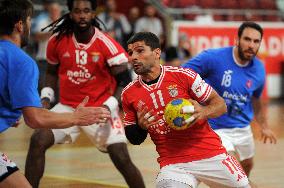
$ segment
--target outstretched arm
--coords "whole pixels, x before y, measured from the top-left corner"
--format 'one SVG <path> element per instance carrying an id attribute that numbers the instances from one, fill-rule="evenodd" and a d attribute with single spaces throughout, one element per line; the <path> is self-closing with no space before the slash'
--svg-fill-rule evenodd
<path id="1" fill-rule="evenodd" d="M 261 138 L 265 144 L 267 142 L 267 138 L 270 142 L 270 143 L 274 143 L 274 145 L 277 141 L 276 137 L 272 130 L 270 129 L 268 125 L 266 116 L 264 111 L 264 107 L 265 108 L 263 103 L 260 99 L 260 98 L 253 97 L 252 99 L 253 107 L 255 115 L 255 117 L 256 121 L 261 128 Z"/>
<path id="2" fill-rule="evenodd" d="M 88 101 L 88 99 L 84 99 L 84 100 L 76 109 L 73 113 L 55 113 L 43 108 L 29 107 L 24 107 L 22 110 L 24 119 L 26 124 L 32 128 L 60 128 L 58 129 L 70 127 L 75 125 L 80 126 L 86 126 L 97 123 L 105 123 L 110 117 L 110 111 L 102 107 L 84 107 Z"/>

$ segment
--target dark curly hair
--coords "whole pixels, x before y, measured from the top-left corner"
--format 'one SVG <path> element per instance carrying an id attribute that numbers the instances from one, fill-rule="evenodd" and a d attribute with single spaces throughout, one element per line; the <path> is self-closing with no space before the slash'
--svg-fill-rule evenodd
<path id="1" fill-rule="evenodd" d="M 71 12 L 73 8 L 73 4 L 75 0 L 68 0 L 67 3 L 67 5 L 69 12 L 66 14 L 46 27 L 41 30 L 44 30 L 50 27 L 49 31 L 52 31 L 53 34 L 58 32 L 57 39 L 59 39 L 64 35 L 69 35 L 73 33 L 73 22 L 71 18 L 70 17 L 70 12 Z M 96 27 L 101 30 L 100 23 L 104 24 L 96 17 L 92 20 L 92 25 Z M 95 11 L 97 7 L 97 1 L 95 0 L 85 0 L 91 2 L 92 9 Z"/>

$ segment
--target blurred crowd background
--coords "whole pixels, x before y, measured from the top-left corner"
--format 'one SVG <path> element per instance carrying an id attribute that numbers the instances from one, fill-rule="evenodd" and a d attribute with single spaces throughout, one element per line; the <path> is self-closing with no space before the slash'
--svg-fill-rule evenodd
<path id="1" fill-rule="evenodd" d="M 126 49 L 126 42 L 132 34 L 141 31 L 151 31 L 160 37 L 161 44 L 163 52 L 161 63 L 168 65 L 178 66 L 199 52 L 193 42 L 191 37 L 188 33 L 178 31 L 178 33 L 173 32 L 173 23 L 178 21 L 194 23 L 205 26 L 221 22 L 229 23 L 247 21 L 253 21 L 266 23 L 271 23 L 281 25 L 284 18 L 284 0 L 98 0 L 97 17 L 105 24 L 102 27 L 107 33 L 113 37 Z M 35 7 L 35 12 L 32 23 L 32 34 L 31 43 L 26 49 L 37 61 L 37 62 L 42 75 L 46 65 L 45 53 L 47 41 L 51 34 L 46 30 L 42 31 L 43 28 L 60 17 L 67 11 L 66 0 L 33 0 Z M 275 81 L 274 76 L 270 82 L 268 77 L 268 82 L 276 83 L 277 87 L 273 87 L 274 91 L 269 93 L 270 88 L 267 95 L 278 98 L 282 96 L 282 68 L 282 59 L 277 58 L 278 64 L 272 65 L 273 69 L 277 69 L 278 76 Z M 284 61 L 284 41 L 281 45 L 282 51 L 281 55 Z M 45 78 L 41 78 L 40 85 L 42 81 Z M 275 71 L 269 72 L 267 73 L 274 73 Z M 284 40 L 284 28 L 283 35 Z"/>

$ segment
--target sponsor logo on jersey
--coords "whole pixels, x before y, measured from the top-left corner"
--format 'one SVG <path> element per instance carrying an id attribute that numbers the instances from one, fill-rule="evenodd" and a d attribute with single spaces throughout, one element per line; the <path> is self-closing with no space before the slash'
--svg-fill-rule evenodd
<path id="1" fill-rule="evenodd" d="M 252 84 L 252 80 L 247 80 L 246 85 L 247 88 L 251 88 Z"/>
<path id="2" fill-rule="evenodd" d="M 70 81 L 75 84 L 79 85 L 81 83 L 85 82 L 89 80 L 95 79 L 95 76 L 92 76 L 91 73 L 90 74 L 87 68 L 86 68 L 82 65 L 77 65 L 78 69 L 79 67 L 80 69 L 75 71 L 73 70 L 68 70 L 67 72 L 67 76 Z"/>
<path id="3" fill-rule="evenodd" d="M 68 58 L 66 57 L 70 57 L 70 54 L 67 50 L 63 55 L 63 57 Z"/>
<path id="4" fill-rule="evenodd" d="M 198 75 L 197 75 L 193 84 L 192 85 L 192 90 L 195 94 L 197 97 L 201 97 L 206 91 L 206 90 L 208 87 L 208 86 L 204 80 L 202 80 L 202 78 Z"/>
<path id="5" fill-rule="evenodd" d="M 227 91 L 224 91 L 222 97 L 226 99 L 229 99 L 237 101 L 246 102 L 247 102 L 248 98 L 248 96 L 246 95 L 238 94 L 240 95 L 232 93 L 231 93 Z"/>
<path id="6" fill-rule="evenodd" d="M 178 91 L 176 83 L 175 85 L 171 85 L 167 87 L 168 90 L 171 97 L 176 97 L 178 95 Z"/>
<path id="7" fill-rule="evenodd" d="M 169 126 L 167 126 L 163 117 L 160 119 L 159 119 L 157 124 L 152 125 L 148 128 L 148 132 L 156 134 L 164 135 L 168 134 L 171 130 Z"/>

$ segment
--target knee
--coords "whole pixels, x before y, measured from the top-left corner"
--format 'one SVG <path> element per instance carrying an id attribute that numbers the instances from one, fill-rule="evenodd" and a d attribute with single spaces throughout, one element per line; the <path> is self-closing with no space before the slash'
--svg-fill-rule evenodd
<path id="1" fill-rule="evenodd" d="M 46 151 L 45 150 L 54 144 L 54 139 L 53 134 L 51 130 L 35 130 L 35 131 L 31 137 L 30 142 L 30 149 L 34 149 Z"/>
<path id="2" fill-rule="evenodd" d="M 250 159 L 246 159 L 242 161 L 241 160 L 241 165 L 246 168 L 248 169 L 252 169 L 254 164 L 253 161 L 253 160 L 251 157 Z"/>
<path id="3" fill-rule="evenodd" d="M 243 169 L 249 178 L 249 176 L 251 171 L 253 167 L 253 160 L 251 157 L 250 159 L 246 159 L 242 161 L 241 160 L 241 165 Z"/>

